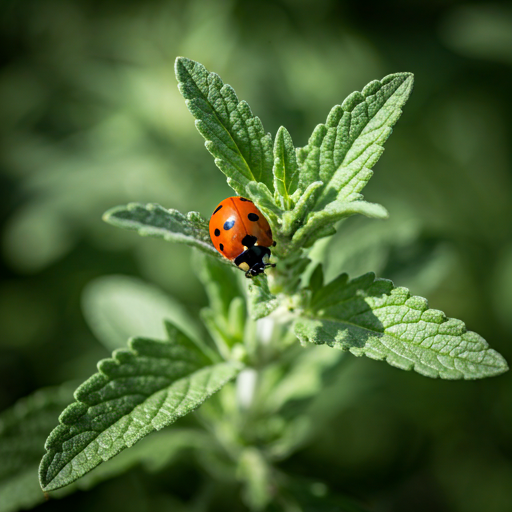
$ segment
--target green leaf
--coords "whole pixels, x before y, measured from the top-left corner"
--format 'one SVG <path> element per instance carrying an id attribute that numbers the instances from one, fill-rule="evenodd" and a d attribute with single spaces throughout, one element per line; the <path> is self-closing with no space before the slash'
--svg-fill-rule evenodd
<path id="1" fill-rule="evenodd" d="M 320 181 L 316 181 L 311 183 L 297 201 L 293 210 L 285 212 L 284 211 L 282 223 L 282 232 L 284 236 L 291 236 L 298 229 L 306 216 L 314 206 L 316 198 L 324 183 Z"/>
<path id="2" fill-rule="evenodd" d="M 129 348 L 114 351 L 112 358 L 101 361 L 98 365 L 99 372 L 83 383 L 75 392 L 76 402 L 67 407 L 59 418 L 60 424 L 49 436 L 45 445 L 47 452 L 40 463 L 40 486 L 46 491 L 57 489 L 73 482 L 103 462 L 110 459 L 155 430 L 159 430 L 192 411 L 230 380 L 238 373 L 240 367 L 231 363 L 214 364 L 197 346 L 178 330 L 169 325 L 169 341 L 161 341 L 136 337 L 129 341 Z"/>
<path id="3" fill-rule="evenodd" d="M 295 294 L 300 283 L 301 277 L 303 273 L 311 261 L 309 258 L 305 257 L 303 251 L 299 250 L 292 252 L 290 256 L 279 260 L 276 269 L 271 272 L 268 277 L 269 290 L 274 296 L 282 293 L 286 295 L 291 296 Z M 275 270 L 279 270 L 277 273 Z"/>
<path id="4" fill-rule="evenodd" d="M 295 149 L 292 139 L 288 131 L 283 127 L 279 127 L 274 144 L 274 165 L 273 169 L 275 194 L 276 202 L 280 199 L 281 208 L 287 210 L 291 208 L 291 201 L 290 197 L 297 189 L 299 181 L 299 173 Z"/>
<path id="5" fill-rule="evenodd" d="M 390 280 L 376 279 L 373 272 L 349 281 L 347 275 L 340 276 L 313 295 L 310 307 L 296 323 L 295 332 L 300 341 L 322 344 L 349 351 L 358 356 L 364 355 L 379 360 L 386 360 L 389 364 L 405 370 L 414 370 L 426 376 L 450 379 L 475 379 L 502 374 L 509 368 L 501 355 L 489 347 L 485 340 L 477 334 L 466 330 L 465 324 L 459 320 L 447 318 L 441 311 L 430 309 L 425 298 L 411 296 L 406 288 L 395 288 Z"/>
<path id="6" fill-rule="evenodd" d="M 0 414 L 0 512 L 14 512 L 21 509 L 27 509 L 45 501 L 45 496 L 41 490 L 38 475 L 39 462 L 44 454 L 44 442 L 51 430 L 58 425 L 59 414 L 73 399 L 73 385 L 67 384 L 60 387 L 42 389 L 26 398 L 22 399 L 9 409 Z M 208 434 L 201 430 L 187 429 L 167 429 L 145 438 L 130 450 L 126 450 L 113 459 L 99 466 L 75 483 L 52 493 L 52 497 L 60 498 L 78 489 L 89 489 L 98 483 L 123 473 L 140 463 L 148 471 L 156 471 L 167 465 L 185 449 L 206 449 L 213 444 Z"/>
<path id="7" fill-rule="evenodd" d="M 278 307 L 279 303 L 278 299 L 270 292 L 266 277 L 260 276 L 252 278 L 248 284 L 248 298 L 249 312 L 252 319 L 256 320 L 267 316 Z"/>
<path id="8" fill-rule="evenodd" d="M 269 189 L 273 191 L 272 174 L 272 140 L 270 134 L 266 133 L 259 118 L 253 115 L 249 106 L 245 101 L 239 101 L 232 87 L 224 83 L 217 74 L 209 72 L 202 64 L 183 57 L 177 57 L 175 66 L 179 89 L 186 101 L 188 109 L 196 119 L 196 127 L 206 141 L 205 145 L 214 158 L 217 166 L 229 178 L 228 183 L 239 195 L 244 195 L 244 188 L 250 180 L 265 183 Z"/>
<path id="9" fill-rule="evenodd" d="M 277 414 L 287 402 L 302 400 L 312 397 L 320 393 L 325 385 L 323 378 L 325 373 L 339 362 L 341 358 L 346 356 L 341 352 L 334 352 L 326 346 L 317 346 L 309 344 L 304 348 L 298 347 L 302 351 L 292 359 L 293 363 L 277 382 L 272 382 L 270 390 L 263 382 L 262 385 L 266 391 L 263 407 L 267 414 Z M 294 409 L 294 415 L 298 412 Z"/>
<path id="10" fill-rule="evenodd" d="M 322 264 L 318 264 L 315 268 L 310 277 L 308 288 L 315 294 L 323 287 L 324 281 L 323 267 Z"/>
<path id="11" fill-rule="evenodd" d="M 327 129 L 325 125 L 319 123 L 315 128 L 308 142 L 308 145 L 302 148 L 297 148 L 296 152 L 297 156 L 297 161 L 300 167 L 300 176 L 299 187 L 303 190 L 307 189 L 311 184 L 320 180 L 320 151 Z"/>
<path id="12" fill-rule="evenodd" d="M 223 264 L 219 261 L 207 257 L 202 253 L 194 250 L 193 259 L 193 266 L 198 277 L 205 288 L 209 301 L 210 307 L 216 315 L 227 317 L 230 305 L 234 298 L 242 296 L 242 291 L 239 285 L 238 274 L 242 274 L 242 271 L 238 269 L 233 265 L 229 266 Z"/>
<path id="13" fill-rule="evenodd" d="M 44 496 L 38 483 L 37 470 L 39 462 L 44 452 L 43 448 L 44 442 L 48 434 L 58 423 L 58 416 L 60 412 L 72 399 L 72 387 L 68 384 L 59 387 L 43 389 L 26 398 L 20 400 L 14 406 L 0 414 L 0 512 L 11 512 L 22 509 L 30 508 L 44 501 Z"/>
<path id="14" fill-rule="evenodd" d="M 316 206 L 316 210 L 321 210 L 328 204 L 337 199 L 343 202 L 350 202 L 359 198 L 359 194 L 372 175 L 371 169 L 378 160 L 383 151 L 383 145 L 392 131 L 392 127 L 401 115 L 401 109 L 409 97 L 413 84 L 413 75 L 409 73 L 396 73 L 385 77 L 380 81 L 372 81 L 360 92 L 354 92 L 340 105 L 335 106 L 331 111 L 325 124 L 317 126 L 307 146 L 298 152 L 298 158 L 302 164 L 301 188 L 305 189 L 310 183 L 320 180 L 325 184 Z"/>
<path id="15" fill-rule="evenodd" d="M 245 503 L 251 510 L 258 511 L 264 510 L 268 504 L 272 501 L 272 492 L 273 488 L 272 481 L 272 472 L 267 461 L 261 452 L 257 448 L 251 447 L 247 447 L 242 452 L 239 459 L 239 465 L 237 469 L 237 475 L 243 484 L 243 491 L 242 495 Z"/>
<path id="16" fill-rule="evenodd" d="M 421 234 L 421 225 L 410 212 L 406 212 L 392 218 L 387 223 L 373 223 L 361 218 L 355 219 L 349 223 L 345 223 L 340 227 L 339 235 L 332 240 L 327 247 L 325 257 L 327 262 L 326 269 L 326 275 L 329 281 L 341 273 L 346 272 L 350 275 L 360 275 L 372 271 L 378 274 L 383 274 L 389 261 L 390 253 L 397 250 L 400 254 L 408 251 L 411 246 L 418 244 Z"/>
<path id="17" fill-rule="evenodd" d="M 330 230 L 335 223 L 354 214 L 362 214 L 368 217 L 383 219 L 388 218 L 388 212 L 384 207 L 378 204 L 370 203 L 360 200 L 349 202 L 335 200 L 327 205 L 322 211 L 312 213 L 308 216 L 307 221 L 301 228 L 297 230 L 293 237 L 293 244 L 298 247 L 311 245 L 310 237 L 316 240 L 322 235 L 325 236 L 324 230 Z M 327 231 L 328 235 L 334 233 Z"/>
<path id="18" fill-rule="evenodd" d="M 197 320 L 192 319 L 186 309 L 178 302 L 158 288 L 133 277 L 118 275 L 99 277 L 89 283 L 82 294 L 82 306 L 84 314 L 89 326 L 98 339 L 110 350 L 126 347 L 126 339 L 133 337 L 146 337 L 158 339 L 166 339 L 164 320 L 169 320 L 189 337 L 195 340 L 200 340 L 201 335 Z M 222 268 L 228 268 L 222 264 Z"/>
<path id="19" fill-rule="evenodd" d="M 340 105 L 335 106 L 330 112 L 326 122 L 316 127 L 306 147 L 297 150 L 297 161 L 300 167 L 300 190 L 311 191 L 300 207 L 300 215 L 294 211 L 283 216 L 283 232 L 293 237 L 293 242 L 287 249 L 293 253 L 302 247 L 309 247 L 320 238 L 331 235 L 335 232 L 334 225 L 340 220 L 357 213 L 376 218 L 387 218 L 387 212 L 382 206 L 365 202 L 360 193 L 373 174 L 371 170 L 383 152 L 383 147 L 401 113 L 401 108 L 409 97 L 413 83 L 413 75 L 409 73 L 397 73 L 386 77 L 380 81 L 370 82 L 361 93 L 355 91 Z M 309 189 L 315 184 L 314 190 Z"/>
<path id="20" fill-rule="evenodd" d="M 183 451 L 196 449 L 206 451 L 212 443 L 211 437 L 205 431 L 194 429 L 183 429 L 173 428 L 163 430 L 146 437 L 128 450 L 124 450 L 115 457 L 98 466 L 76 482 L 51 494 L 59 496 L 63 494 L 69 489 L 79 489 L 86 490 L 101 482 L 124 473 L 134 467 L 141 465 L 147 472 L 156 472 L 171 464 Z M 41 493 L 39 482 L 37 486 Z M 37 481 L 37 469 L 35 473 Z"/>
<path id="21" fill-rule="evenodd" d="M 242 298 L 242 292 L 239 286 L 239 280 L 236 274 L 241 272 L 233 267 L 231 268 L 194 250 L 194 267 L 200 280 L 203 284 L 209 299 L 209 307 L 201 309 L 201 318 L 219 351 L 225 359 L 230 359 L 230 348 L 236 343 L 242 341 L 243 327 L 245 320 L 245 303 Z"/>
<path id="22" fill-rule="evenodd" d="M 103 217 L 104 221 L 117 227 L 137 231 L 139 235 L 161 238 L 167 241 L 182 243 L 195 247 L 208 254 L 226 263 L 230 263 L 219 254 L 211 242 L 208 229 L 208 223 L 196 212 L 189 212 L 186 216 L 173 209 L 168 210 L 157 204 L 150 203 L 146 204 L 131 203 L 125 206 L 114 207 L 106 212 Z"/>
<path id="23" fill-rule="evenodd" d="M 268 188 L 263 183 L 251 182 L 247 184 L 246 193 L 250 199 L 254 202 L 260 211 L 262 212 L 269 223 L 273 234 L 278 233 L 280 229 L 281 219 L 283 212 L 279 207 L 275 205 L 274 199 Z"/>

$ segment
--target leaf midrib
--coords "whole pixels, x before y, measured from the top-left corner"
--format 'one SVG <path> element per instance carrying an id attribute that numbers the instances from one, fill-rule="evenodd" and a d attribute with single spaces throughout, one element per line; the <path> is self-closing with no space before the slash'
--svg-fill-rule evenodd
<path id="1" fill-rule="evenodd" d="M 452 356 L 447 354 L 443 354 L 434 349 L 422 347 L 421 346 L 410 341 L 405 341 L 399 338 L 394 334 L 386 332 L 375 331 L 366 327 L 347 321 L 325 316 L 318 317 L 307 315 L 306 318 L 319 321 L 325 320 L 358 328 L 375 335 L 380 338 L 387 336 L 400 343 L 405 344 L 409 344 L 420 349 L 432 351 L 438 356 L 448 357 L 454 359 L 465 360 L 458 356 Z M 481 362 L 475 363 L 471 363 L 491 368 L 496 368 L 496 366 L 491 365 Z M 486 351 L 486 349 L 475 351 L 473 351 L 466 349 L 466 352 L 475 354 Z M 414 363 L 418 362 L 410 359 L 404 355 L 393 351 L 393 352 L 399 356 L 409 360 Z M 437 371 L 438 370 L 430 366 L 422 360 L 421 363 L 426 365 Z M 329 337 L 331 336 L 322 327 L 322 331 Z M 443 361 L 439 361 L 444 367 L 450 370 L 454 370 L 441 363 Z M 456 335 L 447 335 L 449 336 L 460 337 Z M 390 351 L 389 347 L 387 347 Z"/>
<path id="2" fill-rule="evenodd" d="M 125 418 L 131 415 L 135 409 L 146 401 L 151 399 L 155 395 L 164 391 L 168 392 L 169 387 L 182 380 L 186 380 L 187 388 L 179 402 L 174 408 L 175 411 L 179 408 L 188 395 L 190 388 L 190 382 L 191 374 L 190 374 L 172 382 L 165 387 L 149 395 L 145 395 L 142 393 L 135 393 L 123 395 L 123 396 L 129 396 L 138 394 L 146 397 L 142 402 L 138 404 L 128 413 L 122 416 L 117 420 L 105 429 L 99 432 L 92 430 L 83 430 L 65 441 L 69 441 L 85 433 L 96 433 L 95 437 L 88 442 L 79 452 L 66 462 L 66 463 L 52 479 L 44 486 L 46 487 L 58 477 L 66 467 L 90 446 L 103 433 L 111 429 Z M 110 458 L 113 457 L 129 446 L 126 443 L 114 452 Z M 154 415 L 149 422 L 151 424 L 155 417 L 163 409 L 161 404 L 155 411 Z M 199 371 L 214 366 L 213 364 L 195 369 L 194 372 Z M 204 389 L 207 389 L 212 376 L 212 372 L 210 372 Z M 55 450 L 55 453 L 64 453 L 64 450 Z M 148 424 L 143 424 L 140 428 L 148 427 Z M 86 404 L 89 410 L 91 406 L 81 401 L 77 401 Z M 109 382 L 112 382 L 118 379 L 110 379 Z M 47 476 L 50 468 L 50 466 L 46 472 Z M 131 422 L 136 421 L 132 417 Z M 167 395 L 162 403 L 167 399 Z M 152 428 L 156 431 L 156 426 Z M 100 456 L 104 462 L 106 460 Z M 146 374 L 150 376 L 155 374 Z M 73 425 L 64 425 L 70 427 Z M 62 449 L 63 442 L 60 446 Z M 99 402 L 103 404 L 107 402 Z M 54 458 L 53 456 L 52 463 Z"/>
<path id="3" fill-rule="evenodd" d="M 199 245 L 216 255 L 217 252 L 213 246 L 195 237 L 191 234 L 187 234 L 170 230 L 167 226 L 157 226 L 148 223 L 144 223 L 139 220 L 128 219 L 116 216 L 116 212 L 114 212 L 108 217 L 113 217 L 120 222 L 125 222 L 131 224 L 135 230 L 147 229 L 154 230 L 163 234 L 163 235 L 168 234 L 173 237 L 181 239 L 186 245 Z M 141 207 L 147 210 L 146 205 L 141 204 Z"/>
<path id="4" fill-rule="evenodd" d="M 285 147 L 285 140 L 284 134 L 281 134 L 282 143 L 281 152 L 280 150 L 281 155 L 282 169 L 282 178 L 276 178 L 283 183 L 283 187 L 285 195 L 283 196 L 284 202 L 283 207 L 287 208 L 288 204 L 289 193 L 286 181 L 286 170 Z"/>
<path id="5" fill-rule="evenodd" d="M 368 148 L 374 145 L 379 145 L 374 142 L 370 143 L 363 148 L 355 157 L 348 161 L 346 161 L 347 156 L 365 129 L 370 123 L 386 106 L 395 96 L 396 92 L 406 82 L 409 77 L 407 77 L 372 117 L 368 119 L 368 121 L 357 137 L 350 143 L 345 153 L 345 155 L 339 166 L 334 171 L 328 182 L 324 184 L 323 190 L 327 190 L 338 171 L 344 167 L 347 167 L 360 157 Z M 370 134 L 375 131 L 382 129 L 385 124 L 393 114 L 394 109 L 390 109 L 389 113 L 385 118 L 380 126 L 368 132 Z M 352 112 L 350 112 L 349 125 L 347 128 L 348 132 L 352 123 Z M 339 193 L 343 190 L 343 188 L 351 181 L 349 180 L 340 186 Z M 367 102 L 367 96 L 363 101 Z M 384 85 L 381 84 L 380 91 Z M 337 130 L 338 125 L 334 128 Z M 336 133 L 336 141 L 338 137 Z M 318 201 L 320 202 L 321 196 Z"/>
<path id="6" fill-rule="evenodd" d="M 247 162 L 244 156 L 240 150 L 238 145 L 231 134 L 230 130 L 226 126 L 218 116 L 216 111 L 214 107 L 209 100 L 204 94 L 195 81 L 187 68 L 180 62 L 189 77 L 194 83 L 201 94 L 205 102 L 210 106 L 213 113 L 215 117 L 219 124 L 223 127 L 236 148 L 238 149 L 238 153 L 242 159 L 249 173 L 252 178 L 253 179 L 249 181 L 256 181 L 250 167 Z M 220 92 L 222 88 L 219 90 L 219 94 L 222 99 L 225 106 L 226 104 L 225 99 Z M 246 129 L 246 123 L 243 121 L 244 129 Z M 252 138 L 247 133 L 249 141 Z M 187 102 L 194 100 L 192 99 L 188 99 Z M 205 69 L 209 75 L 212 74 Z M 236 110 L 240 101 L 235 108 Z M 229 115 L 231 114 L 227 108 Z M 206 81 L 208 83 L 208 77 Z M 210 86 L 208 84 L 208 89 Z"/>

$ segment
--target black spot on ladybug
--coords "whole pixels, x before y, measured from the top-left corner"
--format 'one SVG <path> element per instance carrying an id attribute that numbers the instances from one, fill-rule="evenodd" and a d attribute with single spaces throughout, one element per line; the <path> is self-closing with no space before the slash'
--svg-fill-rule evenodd
<path id="1" fill-rule="evenodd" d="M 251 221 L 255 222 L 259 220 L 259 216 L 257 214 L 253 213 L 249 213 L 248 215 L 248 219 Z"/>
<path id="2" fill-rule="evenodd" d="M 216 237 L 220 236 L 220 231 L 219 229 L 215 229 L 214 233 Z"/>
<path id="3" fill-rule="evenodd" d="M 251 202 L 252 204 L 252 201 L 248 199 L 241 197 L 240 196 L 240 200 L 246 202 Z"/>
<path id="4" fill-rule="evenodd" d="M 248 248 L 249 248 L 253 247 L 256 243 L 257 241 L 257 237 L 250 235 L 246 235 L 242 240 L 242 245 Z"/>
<path id="5" fill-rule="evenodd" d="M 274 248 L 276 246 L 276 242 L 274 241 L 272 245 Z"/>
<path id="6" fill-rule="evenodd" d="M 224 247 L 222 243 L 218 246 L 220 247 L 220 251 L 223 251 L 224 249 Z"/>
<path id="7" fill-rule="evenodd" d="M 233 219 L 229 219 L 224 223 L 223 228 L 225 231 L 229 230 L 234 226 L 235 222 L 235 220 Z"/>
<path id="8" fill-rule="evenodd" d="M 212 215 L 216 214 L 223 206 L 224 205 L 219 205 L 215 210 Z"/>

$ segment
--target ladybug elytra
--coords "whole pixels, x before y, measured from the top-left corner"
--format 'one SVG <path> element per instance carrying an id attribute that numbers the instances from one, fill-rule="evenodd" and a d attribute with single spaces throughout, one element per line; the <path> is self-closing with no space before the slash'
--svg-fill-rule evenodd
<path id="1" fill-rule="evenodd" d="M 275 245 L 270 227 L 267 221 L 251 200 L 242 197 L 234 196 L 224 200 L 216 207 L 209 221 L 209 231 L 211 239 L 216 249 L 225 257 L 231 261 L 239 268 L 244 271 L 248 278 L 264 273 L 264 269 L 269 266 L 276 267 L 268 262 L 271 252 L 269 248 Z"/>

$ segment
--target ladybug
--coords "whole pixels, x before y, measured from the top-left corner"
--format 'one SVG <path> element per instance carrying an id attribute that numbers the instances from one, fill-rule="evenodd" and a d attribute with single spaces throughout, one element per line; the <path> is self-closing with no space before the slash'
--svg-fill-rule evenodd
<path id="1" fill-rule="evenodd" d="M 244 271 L 247 279 L 263 273 L 267 266 L 276 267 L 268 262 L 271 252 L 269 248 L 276 245 L 272 238 L 272 232 L 267 221 L 251 200 L 242 197 L 234 196 L 224 200 L 216 207 L 209 221 L 209 233 L 214 246 L 222 255 L 231 261 L 239 268 Z"/>

